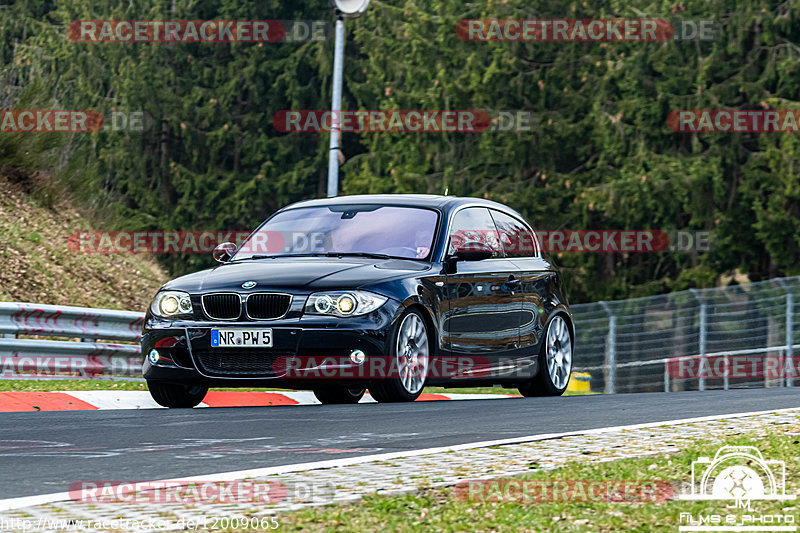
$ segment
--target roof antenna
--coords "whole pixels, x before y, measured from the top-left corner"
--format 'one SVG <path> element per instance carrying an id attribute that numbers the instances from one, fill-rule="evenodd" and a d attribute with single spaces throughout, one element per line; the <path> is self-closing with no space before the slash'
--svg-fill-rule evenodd
<path id="1" fill-rule="evenodd" d="M 447 185 L 445 189 L 444 195 L 447 196 L 449 195 L 449 188 Z"/>

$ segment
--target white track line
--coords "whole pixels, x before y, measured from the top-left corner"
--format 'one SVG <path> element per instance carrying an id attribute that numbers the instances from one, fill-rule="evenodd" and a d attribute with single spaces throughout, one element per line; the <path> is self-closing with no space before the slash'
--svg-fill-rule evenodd
<path id="1" fill-rule="evenodd" d="M 543 434 L 487 441 L 482 441 L 449 446 L 385 453 L 338 459 L 227 472 L 198 476 L 153 481 L 153 483 L 173 483 L 177 485 L 193 482 L 221 482 L 327 468 L 342 467 L 376 461 L 380 461 L 493 446 L 516 444 L 581 435 L 590 435 L 668 425 L 684 424 L 785 412 L 800 410 L 800 406 L 793 408 L 776 409 L 761 411 L 726 414 L 644 423 L 556 433 Z M 0 500 L 0 512 L 32 506 L 71 500 L 69 491 L 49 494 Z"/>

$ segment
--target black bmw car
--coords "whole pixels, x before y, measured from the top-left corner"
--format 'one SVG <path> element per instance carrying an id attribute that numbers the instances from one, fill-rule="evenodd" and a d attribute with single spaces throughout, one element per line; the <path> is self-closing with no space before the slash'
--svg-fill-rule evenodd
<path id="1" fill-rule="evenodd" d="M 265 387 L 311 389 L 322 403 L 357 403 L 368 389 L 378 402 L 413 401 L 426 385 L 517 387 L 524 396 L 560 395 L 566 390 L 572 367 L 574 328 L 571 314 L 560 288 L 559 274 L 541 250 L 535 233 L 518 213 L 501 204 L 482 199 L 419 195 L 364 195 L 298 202 L 274 213 L 237 248 L 233 243 L 221 243 L 213 252 L 220 266 L 171 280 L 160 289 L 147 311 L 141 344 L 144 356 L 143 373 L 154 400 L 166 407 L 194 407 L 202 401 L 209 387 Z"/>

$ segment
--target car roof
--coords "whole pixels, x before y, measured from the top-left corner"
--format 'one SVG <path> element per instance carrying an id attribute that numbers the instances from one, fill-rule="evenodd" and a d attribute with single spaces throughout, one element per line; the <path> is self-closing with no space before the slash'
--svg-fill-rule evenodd
<path id="1" fill-rule="evenodd" d="M 505 205 L 489 200 L 481 198 L 434 195 L 419 194 L 374 194 L 370 195 L 347 195 L 330 198 L 307 200 L 292 204 L 283 209 L 302 207 L 318 207 L 336 205 L 359 204 L 373 204 L 431 208 L 448 211 L 463 205 L 480 205 L 497 208 L 513 213 L 517 213 Z"/>

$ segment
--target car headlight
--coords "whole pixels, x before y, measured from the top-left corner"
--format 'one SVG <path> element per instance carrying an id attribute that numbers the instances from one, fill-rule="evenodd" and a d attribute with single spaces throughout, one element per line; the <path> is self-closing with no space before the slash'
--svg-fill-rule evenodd
<path id="1" fill-rule="evenodd" d="M 151 303 L 150 310 L 153 315 L 164 318 L 168 318 L 182 316 L 192 316 L 193 310 L 189 294 L 181 291 L 161 291 L 156 296 Z"/>
<path id="2" fill-rule="evenodd" d="M 305 314 L 324 315 L 329 315 L 343 317 L 363 315 L 371 312 L 377 309 L 386 302 L 388 298 L 368 292 L 355 290 L 357 291 L 344 291 L 317 293 L 310 295 L 305 307 Z"/>

